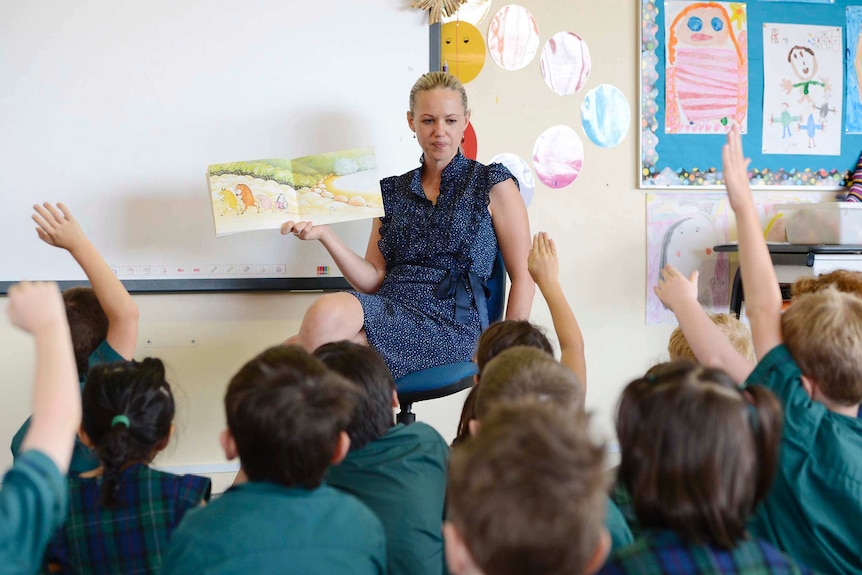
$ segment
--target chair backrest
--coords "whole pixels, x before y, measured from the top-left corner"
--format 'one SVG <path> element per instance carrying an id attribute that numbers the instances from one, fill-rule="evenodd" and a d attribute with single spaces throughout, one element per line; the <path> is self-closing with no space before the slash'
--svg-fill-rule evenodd
<path id="1" fill-rule="evenodd" d="M 498 249 L 492 271 L 487 283 L 489 293 L 487 303 L 489 319 L 489 323 L 501 320 L 504 314 L 506 291 L 506 280 L 507 274 L 501 251 Z"/>

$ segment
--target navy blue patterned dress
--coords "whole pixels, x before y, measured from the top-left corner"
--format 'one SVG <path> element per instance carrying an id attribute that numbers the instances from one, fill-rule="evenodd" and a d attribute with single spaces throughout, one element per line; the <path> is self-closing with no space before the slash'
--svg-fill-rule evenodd
<path id="1" fill-rule="evenodd" d="M 459 152 L 442 172 L 439 196 L 436 205 L 427 199 L 421 185 L 421 167 L 402 175 L 382 179 L 381 186 L 386 214 L 381 220 L 379 248 L 386 262 L 386 276 L 375 294 L 353 293 L 363 306 L 365 331 L 369 345 L 381 354 L 396 379 L 411 372 L 443 364 L 471 360 L 482 328 L 487 325 L 484 286 L 491 273 L 497 251 L 497 241 L 489 211 L 489 190 L 498 183 L 514 177 L 502 164 L 484 165 L 466 158 Z"/>

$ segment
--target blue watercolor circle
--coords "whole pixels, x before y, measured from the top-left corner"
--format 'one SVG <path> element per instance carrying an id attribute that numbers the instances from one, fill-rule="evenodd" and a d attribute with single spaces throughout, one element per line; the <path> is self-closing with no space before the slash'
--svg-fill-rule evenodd
<path id="1" fill-rule="evenodd" d="M 593 143 L 601 147 L 612 147 L 621 143 L 629 131 L 631 120 L 631 113 L 629 105 L 625 97 L 620 90 L 610 84 L 602 84 L 588 92 L 581 107 L 582 123 L 585 132 Z"/>

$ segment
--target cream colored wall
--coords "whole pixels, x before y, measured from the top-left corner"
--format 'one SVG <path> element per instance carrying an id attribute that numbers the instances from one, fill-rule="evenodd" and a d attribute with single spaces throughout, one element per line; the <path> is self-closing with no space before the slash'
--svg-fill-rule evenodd
<path id="1" fill-rule="evenodd" d="M 541 79 L 538 57 L 525 70 L 504 72 L 489 58 L 481 75 L 467 86 L 479 141 L 479 159 L 485 161 L 499 152 L 513 152 L 530 161 L 534 139 L 546 128 L 562 122 L 576 128 L 584 141 L 586 160 L 580 178 L 566 189 L 552 190 L 539 183 L 529 212 L 533 231 L 546 230 L 556 239 L 561 259 L 561 279 L 584 332 L 589 374 L 588 406 L 595 414 L 595 425 L 609 437 L 612 411 L 623 384 L 663 357 L 670 327 L 645 327 L 645 204 L 642 192 L 636 189 L 636 134 L 638 59 L 638 3 L 633 0 L 524 0 L 538 22 L 542 43 L 557 31 L 570 30 L 587 40 L 592 56 L 592 73 L 585 91 L 563 98 L 550 92 Z M 220 401 L 228 379 L 246 359 L 295 332 L 313 294 L 189 294 L 134 296 L 141 310 L 140 342 L 136 356 L 156 355 L 164 359 L 176 391 L 179 407 L 176 439 L 157 462 L 167 466 L 197 466 L 190 469 L 228 471 L 217 438 L 225 422 Z M 6 469 L 12 460 L 6 447 L 14 431 L 29 412 L 33 357 L 31 341 L 8 325 L 4 307 L 0 315 L 0 363 L 3 367 L 0 410 L 0 468 Z M 632 106 L 634 125 L 625 141 L 617 148 L 601 149 L 589 142 L 580 126 L 580 105 L 587 90 L 605 82 L 622 90 Z M 435 425 L 446 438 L 452 438 L 464 397 L 464 393 L 416 406 L 419 418 Z M 544 300 L 537 294 L 531 320 L 553 330 Z M 492 14 L 507 2 L 493 0 Z M 487 33 L 488 19 L 479 29 Z"/>

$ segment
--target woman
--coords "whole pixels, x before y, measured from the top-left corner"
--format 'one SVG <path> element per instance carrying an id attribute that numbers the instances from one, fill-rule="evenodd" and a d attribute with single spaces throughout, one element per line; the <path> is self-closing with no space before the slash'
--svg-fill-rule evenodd
<path id="1" fill-rule="evenodd" d="M 455 77 L 443 72 L 431 72 L 420 77 L 411 90 L 407 120 L 423 152 L 421 166 L 403 175 L 387 178 L 381 181 L 386 216 L 374 222 L 364 259 L 350 250 L 328 226 L 313 226 L 311 222 L 286 222 L 280 231 L 307 240 L 320 240 L 355 291 L 323 295 L 307 310 L 295 341 L 310 351 L 330 341 L 348 340 L 372 346 L 384 357 L 395 378 L 432 366 L 471 359 L 480 332 L 488 323 L 483 284 L 490 274 L 499 247 L 511 280 L 506 319 L 527 319 L 535 288 L 526 266 L 531 243 L 527 213 L 513 176 L 502 164 L 482 165 L 463 156 L 460 148 L 470 116 L 465 89 Z"/>

